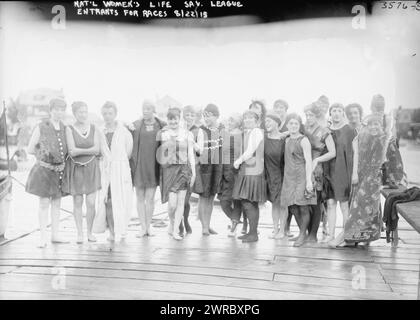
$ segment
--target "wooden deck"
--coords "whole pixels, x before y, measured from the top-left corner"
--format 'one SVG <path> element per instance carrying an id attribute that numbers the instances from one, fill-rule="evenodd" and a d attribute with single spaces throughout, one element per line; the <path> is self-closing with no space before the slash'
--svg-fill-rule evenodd
<path id="1" fill-rule="evenodd" d="M 134 219 L 129 234 L 125 242 L 112 245 L 106 241 L 106 234 L 99 235 L 98 243 L 75 244 L 75 227 L 72 217 L 64 218 L 61 227 L 64 235 L 73 242 L 69 244 L 51 245 L 44 249 L 37 248 L 38 230 L 0 246 L 0 299 L 417 299 L 419 280 L 420 248 L 420 235 L 402 219 L 400 219 L 400 246 L 394 250 L 383 238 L 368 247 L 330 249 L 319 244 L 295 249 L 289 241 L 267 239 L 271 232 L 269 206 L 263 210 L 260 226 L 260 242 L 245 245 L 239 240 L 227 238 L 227 219 L 217 206 L 213 214 L 214 227 L 220 234 L 208 237 L 201 236 L 199 223 L 196 219 L 196 207 L 193 203 L 191 222 L 193 227 L 193 234 L 178 242 L 167 236 L 167 228 L 154 228 L 155 237 L 138 239 L 134 236 L 139 228 Z M 156 219 L 165 218 L 164 207 L 158 207 Z"/>

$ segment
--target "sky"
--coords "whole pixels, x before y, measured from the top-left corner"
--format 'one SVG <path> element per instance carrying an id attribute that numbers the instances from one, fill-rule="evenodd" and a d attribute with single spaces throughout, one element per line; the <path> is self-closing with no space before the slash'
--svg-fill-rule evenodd
<path id="1" fill-rule="evenodd" d="M 0 37 L 1 79 L 1 96 L 17 98 L 20 91 L 44 87 L 64 90 L 67 102 L 82 100 L 87 102 L 91 112 L 98 112 L 106 99 L 117 102 L 120 118 L 124 120 L 136 119 L 140 114 L 141 104 L 145 98 L 154 100 L 167 94 L 184 105 L 191 104 L 201 108 L 210 102 L 218 105 L 224 117 L 233 112 L 240 112 L 247 108 L 252 99 L 262 99 L 270 109 L 275 100 L 280 98 L 288 101 L 292 111 L 302 113 L 303 107 L 324 94 L 333 102 L 347 103 L 359 102 L 367 113 L 373 94 L 381 93 L 386 97 L 388 111 L 400 104 L 413 108 L 420 97 L 413 89 L 418 78 L 418 72 L 413 72 L 413 66 L 420 67 L 418 58 L 407 60 L 419 48 L 409 34 L 399 37 L 400 42 L 386 41 L 395 31 L 401 24 L 410 20 L 398 18 L 399 25 L 383 16 L 378 20 L 371 16 L 367 21 L 367 30 L 353 30 L 350 18 L 332 19 L 307 19 L 300 21 L 259 24 L 236 27 L 206 29 L 200 28 L 180 28 L 150 25 L 140 26 L 111 23 L 94 23 L 66 22 L 66 30 L 53 30 L 49 21 L 41 21 L 25 8 L 13 3 L 3 4 L 0 19 L 3 33 Z"/>

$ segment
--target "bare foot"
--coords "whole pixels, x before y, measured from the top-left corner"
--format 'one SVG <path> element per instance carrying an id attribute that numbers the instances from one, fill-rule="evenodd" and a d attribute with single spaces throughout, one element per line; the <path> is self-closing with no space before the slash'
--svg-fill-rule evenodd
<path id="1" fill-rule="evenodd" d="M 295 242 L 293 246 L 295 247 L 299 247 L 303 245 L 305 241 L 306 237 L 305 235 L 301 235 L 303 236 L 299 236 L 297 240 Z"/>
<path id="2" fill-rule="evenodd" d="M 280 232 L 278 232 L 274 237 L 274 239 L 279 240 L 285 239 L 286 237 L 286 235 L 284 233 Z"/>
<path id="3" fill-rule="evenodd" d="M 69 243 L 69 241 L 65 239 L 58 236 L 54 236 L 56 237 L 52 237 L 51 240 L 52 243 L 60 244 L 61 243 Z"/>
<path id="4" fill-rule="evenodd" d="M 45 248 L 47 246 L 47 242 L 44 240 L 40 240 L 40 241 L 37 246 L 39 248 Z"/>
<path id="5" fill-rule="evenodd" d="M 76 243 L 78 244 L 82 244 L 84 242 L 83 235 L 79 235 L 78 234 Z"/>
<path id="6" fill-rule="evenodd" d="M 142 238 L 146 236 L 147 234 L 147 232 L 140 231 L 136 236 L 138 238 Z"/>
<path id="7" fill-rule="evenodd" d="M 180 234 L 175 233 L 174 232 L 173 237 L 175 240 L 181 240 L 184 238 L 179 235 Z"/>

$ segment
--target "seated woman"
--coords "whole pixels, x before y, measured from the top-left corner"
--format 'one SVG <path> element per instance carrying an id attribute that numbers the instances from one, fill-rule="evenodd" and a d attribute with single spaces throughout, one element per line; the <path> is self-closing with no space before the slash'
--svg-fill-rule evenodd
<path id="1" fill-rule="evenodd" d="M 381 185 L 380 169 L 385 160 L 387 148 L 390 137 L 390 125 L 383 126 L 383 113 L 374 113 L 367 117 L 367 127 L 363 128 L 353 142 L 354 154 L 354 163 L 352 179 L 353 189 L 349 217 L 344 227 L 344 231 L 340 233 L 335 240 L 330 242 L 328 246 L 336 247 L 345 241 L 352 243 L 364 242 L 368 243 L 380 238 L 381 231 L 380 194 Z"/>

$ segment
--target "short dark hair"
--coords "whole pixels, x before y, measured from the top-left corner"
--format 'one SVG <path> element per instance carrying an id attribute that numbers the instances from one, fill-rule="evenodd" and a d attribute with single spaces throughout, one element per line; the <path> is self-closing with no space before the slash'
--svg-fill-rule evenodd
<path id="1" fill-rule="evenodd" d="M 287 111 L 289 107 L 288 103 L 285 100 L 279 99 L 275 101 L 273 105 L 274 106 L 278 104 L 279 104 L 285 107 Z"/>
<path id="2" fill-rule="evenodd" d="M 351 109 L 355 108 L 358 109 L 360 117 L 361 120 L 363 116 L 363 109 L 361 105 L 357 103 L 351 103 L 345 107 L 345 112 L 347 117 L 349 117 L 349 116 Z"/>
<path id="3" fill-rule="evenodd" d="M 332 110 L 335 109 L 342 109 L 343 113 L 344 112 L 344 108 L 343 104 L 339 103 L 333 103 L 329 108 L 329 114 L 331 115 Z"/>
<path id="4" fill-rule="evenodd" d="M 174 119 L 178 117 L 179 119 L 181 116 L 181 109 L 177 107 L 170 107 L 167 112 L 167 118 L 170 120 Z"/>
<path id="5" fill-rule="evenodd" d="M 71 106 L 72 108 L 72 113 L 75 114 L 79 109 L 83 107 L 87 107 L 87 104 L 85 102 L 81 101 L 77 101 L 73 102 Z"/>
<path id="6" fill-rule="evenodd" d="M 115 103 L 111 101 L 106 101 L 102 107 L 101 110 L 107 109 L 111 109 L 112 108 L 116 114 L 117 112 L 117 108 Z"/>
<path id="7" fill-rule="evenodd" d="M 258 105 L 261 107 L 261 120 L 264 121 L 266 116 L 267 110 L 264 103 L 260 100 L 253 100 L 249 106 L 249 108 L 250 110 L 253 106 Z"/>
<path id="8" fill-rule="evenodd" d="M 54 98 L 50 100 L 49 105 L 49 109 L 50 111 L 55 108 L 63 108 L 65 109 L 67 105 L 65 101 L 62 99 L 58 98 Z"/>

